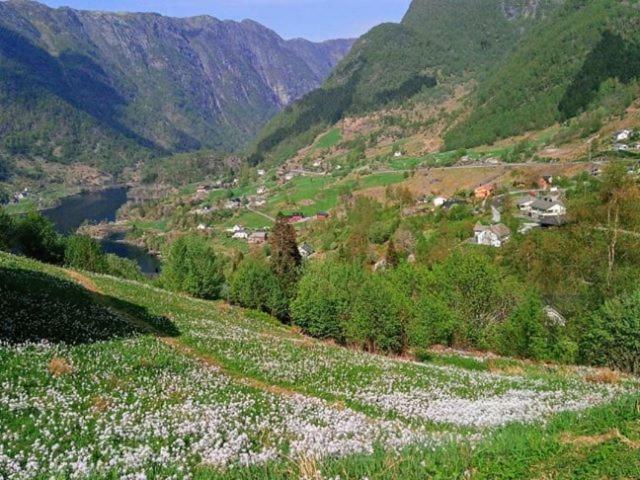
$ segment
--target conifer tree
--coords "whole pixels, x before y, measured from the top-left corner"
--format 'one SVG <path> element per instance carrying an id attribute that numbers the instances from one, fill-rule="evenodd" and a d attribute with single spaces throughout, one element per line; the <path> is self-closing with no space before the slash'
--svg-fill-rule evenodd
<path id="1" fill-rule="evenodd" d="M 271 262 L 271 268 L 278 278 L 283 289 L 288 294 L 292 294 L 298 279 L 299 273 L 299 269 L 302 259 L 298 248 L 295 229 L 282 214 L 279 214 L 270 236 Z"/>
<path id="2" fill-rule="evenodd" d="M 387 250 L 385 258 L 386 258 L 387 266 L 390 268 L 394 268 L 398 266 L 399 262 L 399 257 L 397 252 L 395 248 L 394 242 L 390 239 L 387 246 Z"/>

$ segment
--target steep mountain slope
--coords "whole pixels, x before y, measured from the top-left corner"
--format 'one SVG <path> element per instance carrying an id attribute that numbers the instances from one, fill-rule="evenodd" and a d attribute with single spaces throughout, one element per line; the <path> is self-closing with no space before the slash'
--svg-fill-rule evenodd
<path id="1" fill-rule="evenodd" d="M 323 87 L 309 94 L 291 108 L 284 111 L 267 126 L 256 143 L 254 161 L 258 161 L 266 154 L 280 148 L 282 153 L 308 142 L 322 127 L 335 122 L 346 115 L 379 109 L 393 102 L 403 101 L 438 84 L 453 84 L 483 77 L 486 71 L 507 55 L 528 30 L 557 6 L 558 0 L 530 0 L 526 2 L 506 0 L 463 0 L 455 2 L 446 2 L 431 0 L 414 0 L 401 24 L 384 24 L 373 29 L 359 40 L 346 58 L 341 62 Z"/>
<path id="2" fill-rule="evenodd" d="M 637 81 L 640 75 L 640 15 L 637 2 L 622 2 L 611 0 L 571 0 L 552 18 L 535 29 L 514 53 L 481 84 L 476 97 L 472 114 L 447 134 L 446 143 L 449 148 L 467 147 L 492 142 L 498 139 L 545 127 L 559 121 L 564 121 L 584 112 L 593 111 L 596 117 L 621 112 L 638 94 Z"/>
<path id="3" fill-rule="evenodd" d="M 286 105 L 322 83 L 331 69 L 348 51 L 352 42 L 346 39 L 317 44 L 301 40 L 285 41 L 272 31 L 252 21 L 230 22 L 204 16 L 184 19 L 167 18 L 156 14 L 124 14 L 78 11 L 67 8 L 54 9 L 26 0 L 0 1 L 0 143 L 8 152 L 37 155 L 54 160 L 86 160 L 141 157 L 148 151 L 181 151 L 202 148 L 235 149 L 247 143 L 264 123 Z"/>

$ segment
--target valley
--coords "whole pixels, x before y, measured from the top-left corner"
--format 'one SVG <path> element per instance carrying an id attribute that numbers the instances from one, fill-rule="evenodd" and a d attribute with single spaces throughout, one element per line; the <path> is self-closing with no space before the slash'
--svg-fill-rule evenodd
<path id="1" fill-rule="evenodd" d="M 317 41 L 284 38 L 253 20 L 220 20 L 210 15 L 176 18 L 153 13 L 92 12 L 22 0 L 0 2 L 0 479 L 50 479 L 223 480 L 623 479 L 640 478 L 640 133 L 640 3 L 599 0 L 455 1 L 413 0 L 399 23 L 381 23 L 357 39 Z"/>

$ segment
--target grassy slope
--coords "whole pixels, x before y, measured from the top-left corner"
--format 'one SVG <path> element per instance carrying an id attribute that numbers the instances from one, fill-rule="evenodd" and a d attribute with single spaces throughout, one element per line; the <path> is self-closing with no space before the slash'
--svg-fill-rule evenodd
<path id="1" fill-rule="evenodd" d="M 472 406 L 498 394 L 504 403 L 515 402 L 503 415 L 519 415 L 528 408 L 509 392 L 560 392 L 562 404 L 607 391 L 608 387 L 584 383 L 581 371 L 501 360 L 490 363 L 448 358 L 429 364 L 413 364 L 352 352 L 303 338 L 264 315 L 164 292 L 139 284 L 99 276 L 83 277 L 101 296 L 70 286 L 66 271 L 0 253 L 1 308 L 23 323 L 42 313 L 42 295 L 56 299 L 46 304 L 49 318 L 62 318 L 56 332 L 75 331 L 84 323 L 88 332 L 111 326 L 113 335 L 99 335 L 90 342 L 84 335 L 76 345 L 57 343 L 30 347 L 1 345 L 0 407 L 0 475 L 10 476 L 6 460 L 21 451 L 32 453 L 35 467 L 26 477 L 37 477 L 38 467 L 61 478 L 81 466 L 61 455 L 62 451 L 86 460 L 89 474 L 99 459 L 112 464 L 95 472 L 93 478 L 114 478 L 123 472 L 144 470 L 150 476 L 182 475 L 176 463 L 180 463 L 197 478 L 289 478 L 320 470 L 326 478 L 495 478 L 636 478 L 640 473 L 637 397 L 624 395 L 612 404 L 579 413 L 563 413 L 547 423 L 501 425 L 499 414 L 494 428 L 481 426 L 496 413 L 489 407 L 483 412 Z M 464 399 L 471 403 L 454 409 L 451 416 L 431 412 L 420 404 L 420 392 L 428 392 L 434 402 L 445 391 L 449 402 Z M 271 446 L 278 452 L 265 465 L 221 471 L 201 463 L 233 464 L 243 452 L 250 463 Z M 381 449 L 380 431 L 420 434 L 422 445 Z M 131 327 L 131 316 L 163 328 L 163 340 Z M 337 449 L 323 460 L 299 460 L 296 451 L 323 456 Z M 591 438 L 592 446 L 576 436 L 605 434 L 616 428 L 621 434 Z M 440 435 L 447 432 L 463 436 L 461 441 L 450 443 Z M 472 449 L 465 439 L 477 433 L 484 435 Z M 390 404 L 374 400 L 394 397 Z M 140 466 L 132 466 L 131 458 L 139 458 Z M 305 397 L 289 397 L 297 391 Z"/>

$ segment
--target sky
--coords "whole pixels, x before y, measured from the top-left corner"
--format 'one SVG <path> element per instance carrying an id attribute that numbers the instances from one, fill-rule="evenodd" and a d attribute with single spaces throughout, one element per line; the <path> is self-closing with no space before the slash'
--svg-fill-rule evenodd
<path id="1" fill-rule="evenodd" d="M 78 9 L 110 11 L 148 11 L 170 16 L 182 17 L 206 14 L 222 19 L 240 20 L 248 18 L 257 21 L 274 30 L 286 39 L 300 37 L 316 41 L 338 38 L 354 38 L 360 36 L 374 26 L 384 22 L 398 22 L 407 10 L 411 0 L 40 0 L 53 7 L 66 6 Z"/>

